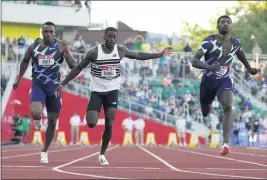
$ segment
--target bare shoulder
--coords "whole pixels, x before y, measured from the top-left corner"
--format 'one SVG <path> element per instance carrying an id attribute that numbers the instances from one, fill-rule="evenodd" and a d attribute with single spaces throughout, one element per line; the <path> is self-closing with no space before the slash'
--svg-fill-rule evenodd
<path id="1" fill-rule="evenodd" d="M 32 52 L 34 49 L 34 43 L 30 44 L 28 47 L 28 51 Z"/>
<path id="2" fill-rule="evenodd" d="M 25 56 L 31 56 L 33 54 L 34 48 L 34 43 L 30 44 L 25 52 Z"/>
<path id="3" fill-rule="evenodd" d="M 89 50 L 86 55 L 86 58 L 93 60 L 96 60 L 97 59 L 98 51 L 98 46 L 95 46 L 90 49 Z"/>
<path id="4" fill-rule="evenodd" d="M 126 52 L 130 50 L 127 48 L 127 47 L 119 45 L 117 45 L 118 51 L 119 54 L 121 58 L 125 56 Z"/>
<path id="5" fill-rule="evenodd" d="M 30 44 L 24 54 L 23 62 L 24 61 L 25 62 L 29 62 L 32 57 L 32 56 L 34 53 L 33 54 L 34 50 L 34 44 L 32 44 L 34 43 Z"/>

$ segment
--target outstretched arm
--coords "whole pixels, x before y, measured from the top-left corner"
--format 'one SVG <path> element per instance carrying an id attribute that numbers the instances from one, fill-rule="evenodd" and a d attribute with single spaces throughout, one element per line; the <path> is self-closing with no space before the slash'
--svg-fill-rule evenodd
<path id="1" fill-rule="evenodd" d="M 170 47 L 165 48 L 162 52 L 158 53 L 153 53 L 137 52 L 131 51 L 129 50 L 125 47 L 122 48 L 122 49 L 124 53 L 124 56 L 130 59 L 144 60 L 148 60 L 163 57 L 161 56 L 166 56 L 172 53 L 173 51 L 174 50 Z"/>
<path id="2" fill-rule="evenodd" d="M 70 81 L 76 77 L 82 70 L 83 69 L 91 62 L 94 61 L 95 57 L 94 53 L 94 49 L 92 49 L 92 50 L 88 52 L 85 58 L 77 65 L 73 68 L 63 81 L 62 80 L 61 86 L 64 86 L 70 82 L 68 81 Z"/>

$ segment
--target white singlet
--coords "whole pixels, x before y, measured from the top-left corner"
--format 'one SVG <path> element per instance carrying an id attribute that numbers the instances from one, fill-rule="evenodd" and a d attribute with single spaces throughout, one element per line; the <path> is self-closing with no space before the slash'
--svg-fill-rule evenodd
<path id="1" fill-rule="evenodd" d="M 106 92 L 114 90 L 119 90 L 120 88 L 121 83 L 120 72 L 120 68 L 119 66 L 121 59 L 119 55 L 117 45 L 114 46 L 113 52 L 109 53 L 110 54 L 105 54 L 102 49 L 101 44 L 100 43 L 97 47 L 98 54 L 97 59 L 96 61 L 91 63 L 91 74 L 90 81 L 91 91 L 100 92 Z"/>

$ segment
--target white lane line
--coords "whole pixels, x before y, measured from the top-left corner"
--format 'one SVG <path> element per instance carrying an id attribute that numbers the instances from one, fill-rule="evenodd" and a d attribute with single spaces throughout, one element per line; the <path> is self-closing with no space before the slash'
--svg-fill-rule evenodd
<path id="1" fill-rule="evenodd" d="M 212 176 L 217 176 L 228 177 L 246 179 L 266 179 L 264 178 L 251 177 L 245 176 L 228 175 L 222 174 L 207 173 L 203 172 L 197 172 L 185 170 L 178 169 L 170 164 L 166 161 L 161 158 L 155 154 L 144 148 L 140 146 L 137 146 L 141 149 L 153 157 L 158 160 L 171 169 L 178 172 L 188 173 L 197 174 Z"/>
<path id="2" fill-rule="evenodd" d="M 265 155 L 255 154 L 251 153 L 243 152 L 232 151 L 231 154 L 238 154 L 243 155 L 254 156 L 258 157 L 256 156 L 261 157 L 266 157 L 267 159 L 267 154 Z M 205 149 L 199 148 L 201 149 L 197 149 L 201 151 L 214 152 L 218 152 L 218 151 L 211 149 Z"/>
<path id="3" fill-rule="evenodd" d="M 237 159 L 229 158 L 226 157 L 213 155 L 204 153 L 198 152 L 187 150 L 176 149 L 167 147 L 160 146 L 165 149 L 177 151 L 189 153 L 198 155 L 212 157 L 220 159 L 223 159 L 231 161 L 239 162 L 243 163 L 256 165 L 264 167 L 267 167 L 267 165 L 253 162 L 249 161 L 241 160 Z"/>
<path id="4" fill-rule="evenodd" d="M 62 152 L 66 151 L 70 151 L 79 149 L 83 149 L 88 148 L 88 147 L 78 147 L 76 148 L 69 148 L 60 150 L 56 150 L 48 151 L 48 153 Z M 40 152 L 36 152 L 38 153 L 31 153 L 18 155 L 12 156 L 2 157 L 2 159 L 6 159 L 20 157 L 30 156 L 33 155 L 40 154 Z M 98 145 L 92 145 L 91 147 L 90 145 L 89 148 L 97 146 Z"/>
<path id="5" fill-rule="evenodd" d="M 98 152 L 95 153 L 91 154 L 87 156 L 74 160 L 56 167 L 52 168 L 54 171 L 67 174 L 82 176 L 97 178 L 110 179 L 129 179 L 129 178 L 113 177 L 97 175 L 90 174 L 78 173 L 68 171 L 59 169 L 62 168 L 72 164 L 83 160 L 97 155 L 100 153 Z M 114 145 L 116 146 L 107 149 L 107 151 L 113 150 L 114 149 L 120 146 L 118 145 Z"/>

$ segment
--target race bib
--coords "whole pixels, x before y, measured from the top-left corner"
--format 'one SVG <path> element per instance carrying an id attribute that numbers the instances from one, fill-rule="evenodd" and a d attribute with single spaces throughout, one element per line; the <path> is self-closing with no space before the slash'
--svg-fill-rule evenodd
<path id="1" fill-rule="evenodd" d="M 225 75 L 228 71 L 228 66 L 221 66 L 220 70 L 217 72 L 216 71 L 216 75 L 220 76 L 221 77 Z"/>
<path id="2" fill-rule="evenodd" d="M 105 67 L 101 67 L 101 76 L 105 78 L 112 78 L 116 76 L 116 67 L 112 66 L 103 66 Z"/>
<path id="3" fill-rule="evenodd" d="M 53 65 L 54 65 L 54 57 L 51 55 L 39 55 L 38 58 L 38 65 L 46 67 Z"/>

